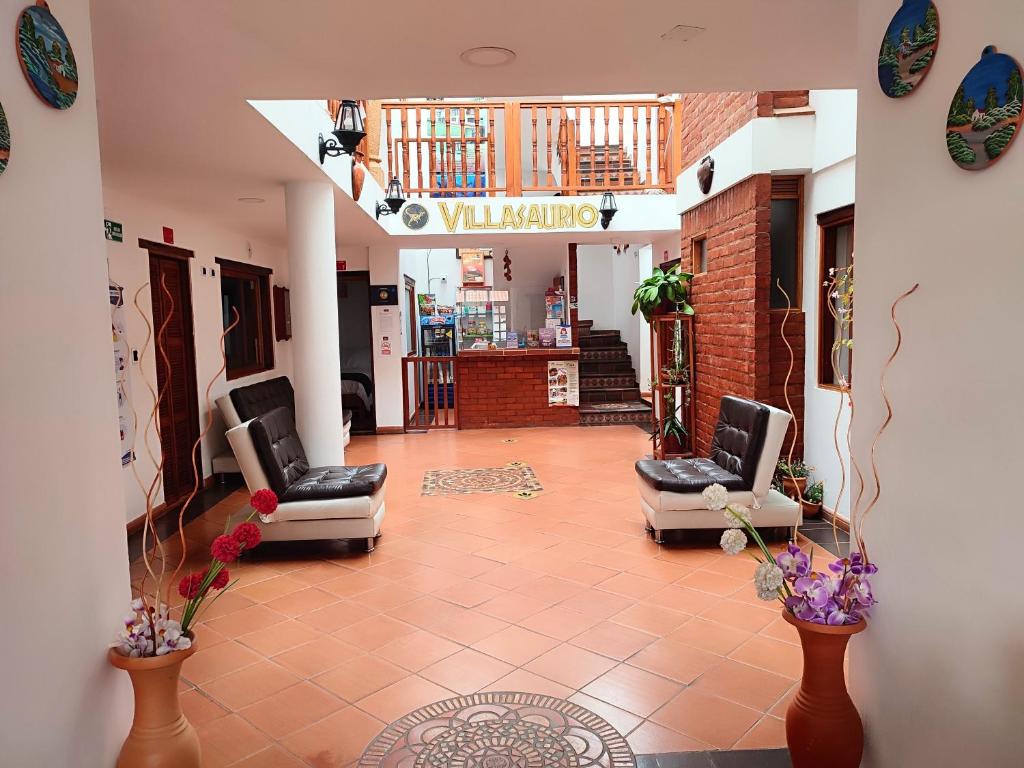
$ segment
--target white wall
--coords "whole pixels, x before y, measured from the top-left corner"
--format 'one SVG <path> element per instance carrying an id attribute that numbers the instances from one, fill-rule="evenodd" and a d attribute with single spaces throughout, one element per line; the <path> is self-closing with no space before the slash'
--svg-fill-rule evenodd
<path id="1" fill-rule="evenodd" d="M 494 255 L 492 283 L 497 290 L 510 290 L 512 329 L 520 332 L 544 326 L 545 310 L 544 293 L 551 287 L 555 279 L 564 272 L 568 246 L 567 242 L 550 242 L 530 243 L 524 239 L 505 244 L 496 242 L 492 247 Z M 504 280 L 503 260 L 507 247 L 511 261 L 512 282 Z"/>
<path id="2" fill-rule="evenodd" d="M 851 485 L 849 455 L 846 449 L 846 437 L 850 412 L 848 401 L 841 406 L 838 392 L 818 387 L 818 306 L 821 285 L 826 276 L 820 274 L 820 239 L 816 216 L 854 203 L 856 172 L 856 130 L 857 94 L 854 90 L 811 91 L 810 105 L 815 111 L 814 166 L 805 179 L 803 268 L 803 290 L 802 303 L 805 313 L 805 381 L 804 458 L 814 469 L 813 478 L 824 483 L 824 506 L 848 518 Z M 839 414 L 838 432 L 840 448 L 846 467 L 846 487 L 837 509 L 837 498 L 842 482 L 842 471 L 834 440 L 837 410 Z"/>
<path id="3" fill-rule="evenodd" d="M 400 306 L 371 306 L 371 325 L 373 338 L 374 396 L 377 429 L 401 428 L 404 423 L 402 411 L 403 394 L 402 385 L 402 359 L 406 345 L 406 323 Z M 387 246 L 370 246 L 369 252 L 370 285 L 397 285 L 402 292 L 402 282 L 399 248 Z M 390 344 L 390 353 L 385 355 L 382 342 L 386 336 Z"/>
<path id="4" fill-rule="evenodd" d="M 860 0 L 858 56 L 859 85 L 854 386 L 854 448 L 864 460 L 884 412 L 878 389 L 879 373 L 896 340 L 888 315 L 892 300 L 918 281 L 922 287 L 898 310 L 905 342 L 886 382 L 896 416 L 876 451 L 884 492 L 866 527 L 870 555 L 880 568 L 875 584 L 879 604 L 867 631 L 852 641 L 850 676 L 855 699 L 865 719 L 869 768 L 972 765 L 1001 768 L 1020 765 L 1024 706 L 1024 606 L 1019 583 L 1021 513 L 1014 484 L 1024 465 L 1024 413 L 1019 406 L 1024 366 L 1019 333 L 1024 261 L 1016 232 L 1024 205 L 1024 145 L 1019 140 L 998 163 L 984 172 L 963 172 L 947 155 L 942 129 L 954 90 L 988 43 L 1008 53 L 1024 56 L 1024 5 L 1017 0 L 987 0 L 941 4 L 942 42 L 931 73 L 917 91 L 902 100 L 890 100 L 879 91 L 875 73 L 879 37 L 896 7 L 890 0 Z"/>
<path id="5" fill-rule="evenodd" d="M 4 582 L 3 692 L 0 696 L 0 741 L 4 765 L 103 768 L 113 765 L 132 716 L 128 676 L 107 665 L 106 651 L 130 600 L 124 509 L 118 466 L 119 449 L 102 221 L 103 213 L 89 7 L 87 3 L 62 3 L 56 12 L 73 45 L 81 80 L 76 103 L 66 111 L 57 111 L 37 99 L 20 71 L 12 34 L 0 59 L 0 92 L 13 139 L 11 163 L 0 179 L 0 322 L 6 331 L 0 338 L 0 418 L 7 440 L 0 467 L 3 500 L 0 515 L 0 576 Z M 22 0 L 0 0 L 0 15 L 10 32 L 26 3 Z"/>
<path id="6" fill-rule="evenodd" d="M 114 188 L 108 185 L 104 189 L 104 217 L 123 223 L 125 242 L 106 241 L 106 254 L 111 278 L 125 288 L 125 315 L 130 346 L 142 355 L 141 363 L 132 363 L 130 381 L 131 395 L 139 420 L 136 438 L 137 471 L 147 486 L 156 470 L 145 448 L 143 435 L 152 405 L 152 398 L 143 377 L 155 387 L 155 353 L 152 342 L 143 356 L 142 349 L 146 334 L 146 325 L 131 303 L 136 292 L 149 279 L 148 253 L 137 245 L 140 238 L 161 242 L 163 225 L 174 229 L 176 246 L 194 251 L 195 257 L 189 262 L 192 296 L 200 427 L 205 427 L 208 413 L 205 398 L 206 387 L 222 363 L 220 355 L 221 313 L 220 270 L 214 259 L 220 258 L 272 268 L 271 285 L 288 286 L 288 261 L 283 249 L 247 239 L 244 235 L 222 229 L 213 221 L 174 211 L 147 201 L 144 190 Z M 211 402 L 231 389 L 276 376 L 292 374 L 290 342 L 275 342 L 274 370 L 229 381 L 222 372 L 211 389 Z M 203 475 L 210 476 L 212 457 L 228 449 L 221 414 L 214 403 L 214 423 L 202 444 Z M 145 497 L 134 478 L 131 466 L 120 469 L 126 502 L 126 518 L 131 521 L 145 513 Z M 148 286 L 139 294 L 139 303 L 152 323 L 151 295 Z M 155 430 L 151 429 L 148 442 L 158 462 L 161 454 Z M 163 502 L 161 491 L 154 500 L 155 505 Z"/>
<path id="7" fill-rule="evenodd" d="M 616 254 L 611 246 L 603 245 L 579 245 L 577 249 L 577 269 L 579 316 L 580 320 L 592 320 L 594 330 L 616 329 L 614 307 L 611 298 L 613 294 L 613 258 Z"/>

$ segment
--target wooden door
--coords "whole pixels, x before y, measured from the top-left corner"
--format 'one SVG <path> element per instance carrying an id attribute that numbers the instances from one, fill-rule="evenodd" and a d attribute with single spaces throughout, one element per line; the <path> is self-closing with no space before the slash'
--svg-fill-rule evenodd
<path id="1" fill-rule="evenodd" d="M 164 392 L 158 414 L 163 461 L 164 502 L 169 506 L 179 501 L 191 491 L 195 481 L 192 458 L 192 449 L 200 434 L 193 328 L 193 319 L 189 273 L 189 259 L 172 252 L 170 247 L 150 250 L 150 284 L 153 313 L 154 335 L 167 322 L 162 338 L 164 352 L 155 354 L 158 392 Z M 201 446 L 196 446 L 195 465 L 202 481 Z M 173 252 L 180 251 L 191 256 L 190 252 L 174 248 Z"/>

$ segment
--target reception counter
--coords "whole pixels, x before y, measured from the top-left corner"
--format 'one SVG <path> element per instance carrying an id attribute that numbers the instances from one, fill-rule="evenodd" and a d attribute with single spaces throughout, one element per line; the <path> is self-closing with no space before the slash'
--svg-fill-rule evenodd
<path id="1" fill-rule="evenodd" d="M 579 361 L 580 349 L 575 348 L 549 348 L 468 350 L 458 353 L 458 403 L 460 427 L 464 429 L 545 426 L 574 426 L 580 424 L 579 407 L 549 405 L 548 366 L 549 361 Z"/>

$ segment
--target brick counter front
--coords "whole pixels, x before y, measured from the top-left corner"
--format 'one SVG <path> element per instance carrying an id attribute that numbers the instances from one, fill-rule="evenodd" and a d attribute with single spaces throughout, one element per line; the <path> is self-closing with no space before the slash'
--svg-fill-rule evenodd
<path id="1" fill-rule="evenodd" d="M 458 401 L 460 429 L 548 426 L 575 426 L 580 424 L 579 408 L 569 406 L 548 406 L 547 361 L 579 359 L 579 349 L 570 349 L 543 349 L 475 351 L 460 353 L 458 357 Z"/>

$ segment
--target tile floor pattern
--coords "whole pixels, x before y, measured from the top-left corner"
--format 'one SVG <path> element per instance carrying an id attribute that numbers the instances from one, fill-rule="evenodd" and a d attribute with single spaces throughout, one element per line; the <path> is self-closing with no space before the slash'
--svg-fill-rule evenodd
<path id="1" fill-rule="evenodd" d="M 598 714 L 623 734 L 636 754 L 781 747 L 784 743 L 783 715 L 802 669 L 796 631 L 753 593 L 750 558 L 726 556 L 712 544 L 659 548 L 644 534 L 634 483 L 633 460 L 649 449 L 646 434 L 632 426 L 606 427 L 444 432 L 353 439 L 345 454 L 348 463 L 388 462 L 389 470 L 385 531 L 374 554 L 359 553 L 334 544 L 264 545 L 233 573 L 240 582 L 212 606 L 198 629 L 198 651 L 183 665 L 182 702 L 202 741 L 206 766 L 348 768 L 387 724 L 430 702 L 481 691 L 521 691 L 565 698 Z M 420 496 L 424 469 L 497 466 L 521 460 L 534 468 L 545 490 L 529 500 L 499 494 Z M 247 498 L 240 490 L 187 526 L 191 568 L 204 568 L 208 543 Z M 142 565 L 136 562 L 132 577 L 141 579 Z"/>

